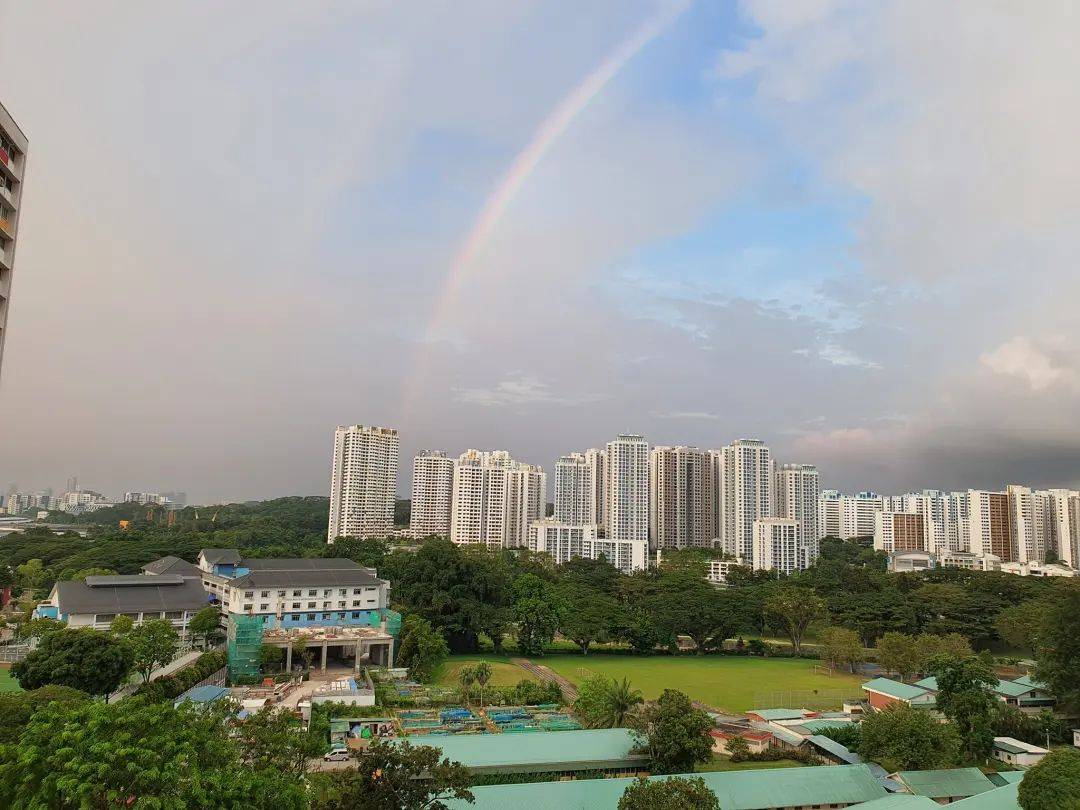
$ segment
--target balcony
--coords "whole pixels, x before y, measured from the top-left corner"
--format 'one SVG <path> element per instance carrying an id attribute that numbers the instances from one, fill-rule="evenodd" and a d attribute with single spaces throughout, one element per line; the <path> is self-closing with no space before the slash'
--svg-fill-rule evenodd
<path id="1" fill-rule="evenodd" d="M 0 198 L 2 198 L 13 205 L 14 205 L 13 193 L 6 187 L 0 184 Z"/>
<path id="2" fill-rule="evenodd" d="M 14 224 L 11 220 L 0 217 L 0 230 L 9 238 L 13 240 L 15 237 L 15 228 Z"/>
<path id="3" fill-rule="evenodd" d="M 11 270 L 11 261 L 8 250 L 6 250 L 2 247 L 0 247 L 0 268 L 7 270 Z"/>
<path id="4" fill-rule="evenodd" d="M 0 166 L 11 179 L 16 181 L 20 179 L 16 171 L 16 166 L 13 158 L 0 146 Z"/>

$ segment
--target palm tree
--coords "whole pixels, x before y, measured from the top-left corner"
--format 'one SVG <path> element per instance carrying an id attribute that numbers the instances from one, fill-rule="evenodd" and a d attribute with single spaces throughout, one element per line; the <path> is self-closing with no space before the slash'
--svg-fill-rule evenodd
<path id="1" fill-rule="evenodd" d="M 492 676 L 492 667 L 487 661 L 482 661 L 473 668 L 473 676 L 480 689 L 480 693 L 481 709 L 484 705 L 484 688 Z"/>
<path id="2" fill-rule="evenodd" d="M 463 666 L 459 673 L 459 680 L 463 688 L 463 696 L 465 704 L 469 704 L 469 693 L 471 685 L 476 681 L 476 674 L 473 668 L 468 666 Z"/>
<path id="3" fill-rule="evenodd" d="M 623 727 L 627 717 L 633 710 L 637 706 L 644 702 L 641 691 L 632 688 L 628 679 L 624 677 L 621 682 L 615 679 L 611 680 L 605 695 L 605 720 L 609 727 Z"/>

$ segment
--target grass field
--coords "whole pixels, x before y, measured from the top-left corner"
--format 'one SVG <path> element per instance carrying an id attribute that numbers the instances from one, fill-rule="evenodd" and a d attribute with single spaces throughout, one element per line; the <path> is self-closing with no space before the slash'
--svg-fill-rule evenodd
<path id="1" fill-rule="evenodd" d="M 646 699 L 656 699 L 664 688 L 676 689 L 699 701 L 722 710 L 739 713 L 755 708 L 783 707 L 820 709 L 839 708 L 843 698 L 860 696 L 860 684 L 866 679 L 842 673 L 831 674 L 818 668 L 819 662 L 806 659 L 766 658 L 726 656 L 661 656 L 645 657 L 614 655 L 581 656 L 555 655 L 533 660 L 548 667 L 576 684 L 592 673 L 618 678 L 627 677 L 634 688 L 641 690 Z"/>
<path id="2" fill-rule="evenodd" d="M 9 669 L 6 667 L 0 667 L 0 693 L 7 692 L 21 691 L 21 689 L 16 681 L 11 676 Z"/>
<path id="3" fill-rule="evenodd" d="M 537 680 L 532 674 L 513 664 L 506 658 L 488 655 L 460 655 L 451 657 L 444 662 L 436 674 L 434 682 L 440 685 L 449 686 L 460 685 L 459 677 L 461 669 L 466 666 L 472 666 L 482 660 L 487 661 L 492 668 L 492 675 L 488 685 L 499 687 L 507 687 L 514 686 L 521 680 Z"/>

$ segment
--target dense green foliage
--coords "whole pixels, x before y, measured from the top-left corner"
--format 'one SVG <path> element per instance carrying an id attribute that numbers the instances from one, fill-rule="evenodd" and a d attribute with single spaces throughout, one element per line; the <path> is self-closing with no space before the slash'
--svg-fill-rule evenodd
<path id="1" fill-rule="evenodd" d="M 618 810 L 720 810 L 720 805 L 716 796 L 700 777 L 684 778 L 678 776 L 661 780 L 650 780 L 640 777 L 627 787 L 618 804 Z"/>
<path id="2" fill-rule="evenodd" d="M 1052 752 L 1025 774 L 1018 791 L 1018 801 L 1022 810 L 1080 810 L 1080 751 L 1067 749 Z"/>
<path id="3" fill-rule="evenodd" d="M 958 761 L 960 741 L 952 724 L 939 723 L 930 713 L 901 704 L 894 704 L 881 711 L 871 713 L 861 722 L 859 753 L 867 760 L 880 763 L 887 771 L 937 769 L 952 766 Z"/>
<path id="4" fill-rule="evenodd" d="M 41 708 L 54 702 L 70 704 L 84 703 L 91 698 L 87 693 L 69 687 L 49 685 L 29 691 L 0 693 L 0 746 L 11 744 L 17 742 L 21 733 L 33 714 Z"/>
<path id="5" fill-rule="evenodd" d="M 650 756 L 650 770 L 655 774 L 668 774 L 692 772 L 697 764 L 709 762 L 712 756 L 712 739 L 709 733 L 714 727 L 711 717 L 703 710 L 694 708 L 689 698 L 684 694 L 675 690 L 665 689 L 657 702 L 647 704 L 631 716 L 630 725 L 638 735 L 638 747 Z"/>
<path id="6" fill-rule="evenodd" d="M 133 669 L 142 676 L 144 683 L 149 682 L 151 673 L 157 668 L 164 666 L 172 661 L 178 647 L 179 637 L 171 622 L 164 619 L 155 619 L 142 622 L 127 634 L 124 640 L 131 649 Z"/>
<path id="7" fill-rule="evenodd" d="M 632 688 L 628 679 L 619 680 L 598 675 L 591 675 L 580 685 L 578 696 L 574 704 L 575 713 L 586 728 L 611 728 L 624 726 L 627 718 L 635 708 L 644 702 L 641 692 Z"/>
<path id="8" fill-rule="evenodd" d="M 434 672 L 450 653 L 443 635 L 433 628 L 430 622 L 415 614 L 404 617 L 402 625 L 397 655 L 397 666 L 408 668 L 412 678 L 425 683 L 430 680 Z"/>
<path id="9" fill-rule="evenodd" d="M 174 673 L 142 685 L 136 691 L 137 695 L 153 702 L 171 701 L 189 689 L 217 672 L 226 666 L 226 655 L 224 651 L 215 650 L 203 653 L 196 661 Z"/>
<path id="10" fill-rule="evenodd" d="M 378 742 L 365 751 L 355 768 L 333 774 L 321 774 L 312 778 L 316 798 L 312 805 L 313 810 L 354 810 L 359 807 L 383 810 L 445 810 L 446 804 L 441 800 L 450 798 L 472 800 L 469 772 L 464 766 L 440 758 L 440 750 L 431 746 L 393 745 Z"/>
<path id="11" fill-rule="evenodd" d="M 993 746 L 993 725 L 997 715 L 998 701 L 991 690 L 998 681 L 991 664 L 979 657 L 960 659 L 942 657 L 934 664 L 934 674 L 937 680 L 936 706 L 951 722 L 959 736 L 966 755 L 973 760 L 983 760 L 989 756 Z"/>
<path id="12" fill-rule="evenodd" d="M 12 667 L 12 674 L 24 689 L 36 689 L 49 685 L 65 686 L 93 695 L 107 696 L 117 690 L 131 672 L 134 660 L 131 647 L 111 634 L 88 629 L 61 629 L 44 636 L 37 648 L 29 653 L 25 659 Z"/>
<path id="13" fill-rule="evenodd" d="M 1080 589 L 1074 589 L 1059 596 L 1053 604 L 1048 606 L 1038 631 L 1036 676 L 1044 682 L 1065 708 L 1080 712 Z"/>

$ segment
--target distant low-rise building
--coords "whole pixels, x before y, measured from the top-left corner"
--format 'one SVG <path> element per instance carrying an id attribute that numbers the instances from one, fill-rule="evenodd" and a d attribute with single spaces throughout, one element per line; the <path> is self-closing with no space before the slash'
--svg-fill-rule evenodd
<path id="1" fill-rule="evenodd" d="M 995 737 L 992 755 L 994 759 L 1016 767 L 1028 768 L 1037 764 L 1049 753 L 1048 749 L 1034 745 L 1009 737 Z"/>
<path id="2" fill-rule="evenodd" d="M 937 560 L 934 554 L 924 551 L 900 551 L 889 554 L 888 570 L 895 573 L 906 573 L 926 571 L 935 568 L 937 564 Z"/>
<path id="3" fill-rule="evenodd" d="M 905 704 L 913 708 L 926 709 L 933 709 L 936 704 L 935 690 L 925 688 L 882 677 L 863 683 L 861 687 L 866 694 L 868 703 L 873 710 L 880 710 L 896 704 Z"/>
<path id="4" fill-rule="evenodd" d="M 598 537 L 598 527 L 594 525 L 577 525 L 565 524 L 553 519 L 544 519 L 530 523 L 527 546 L 531 551 L 549 554 L 558 565 L 577 557 L 584 559 L 598 559 L 602 557 L 625 574 L 648 566 L 646 545 L 639 542 Z"/>

